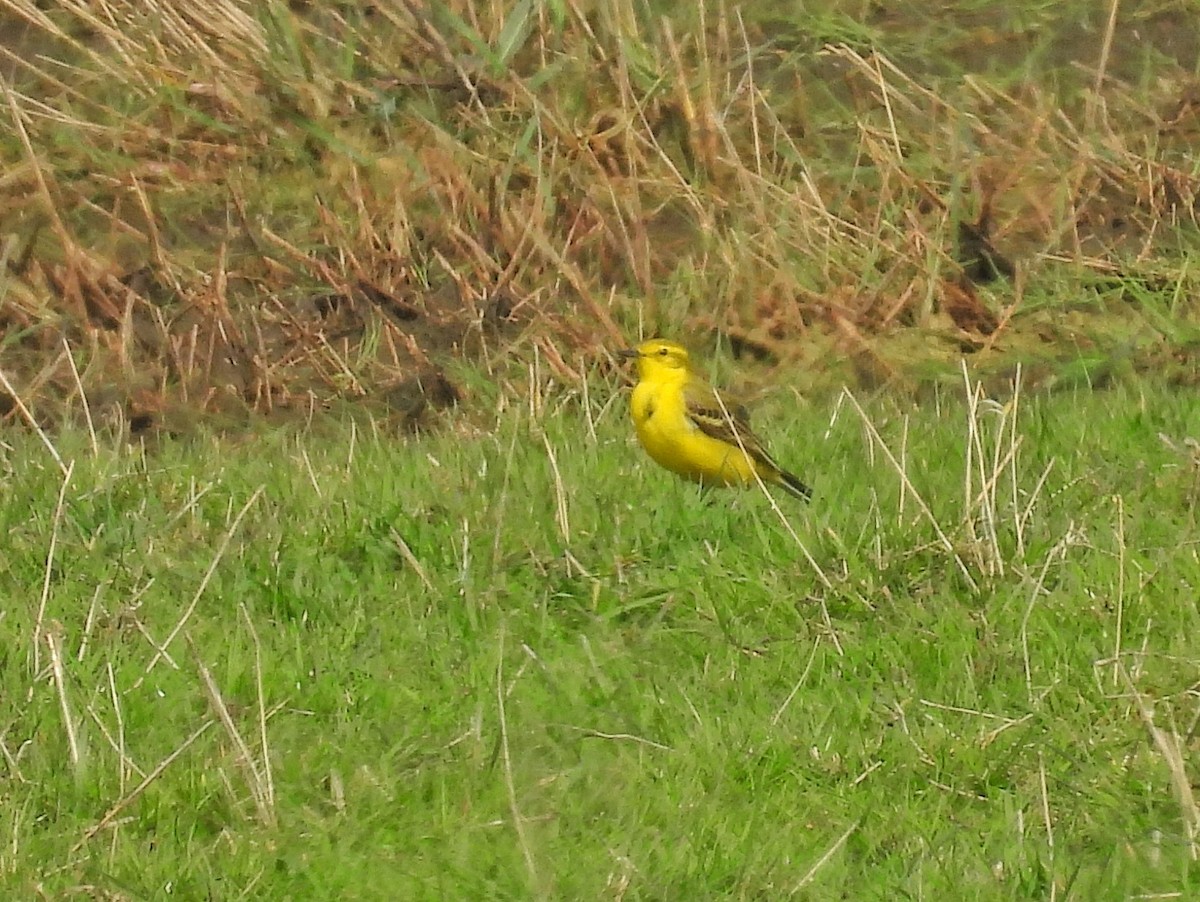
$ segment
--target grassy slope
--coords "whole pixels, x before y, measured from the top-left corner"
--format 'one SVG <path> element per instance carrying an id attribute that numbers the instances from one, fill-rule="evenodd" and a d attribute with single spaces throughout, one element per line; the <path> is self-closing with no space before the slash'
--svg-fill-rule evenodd
<path id="1" fill-rule="evenodd" d="M 1196 810 L 1180 807 L 1164 747 L 1195 751 L 1200 472 L 1196 456 L 1174 450 L 1200 421 L 1196 397 L 1145 388 L 1022 400 L 1006 412 L 985 403 L 974 417 L 950 394 L 913 417 L 882 404 L 867 414 L 955 549 L 944 547 L 853 409 L 787 421 L 769 402 L 761 412 L 778 454 L 815 483 L 818 498 L 804 510 L 781 501 L 795 540 L 759 494 L 703 496 L 646 465 L 628 442 L 622 405 L 610 386 L 593 384 L 587 402 L 573 392 L 503 409 L 492 428 L 404 443 L 370 434 L 257 438 L 233 449 L 167 445 L 144 459 L 89 451 L 78 435 L 59 444 L 75 467 L 58 517 L 59 468 L 31 438 L 4 452 L 0 489 L 0 595 L 11 600 L 0 622 L 5 811 L 0 868 L 6 895 L 147 897 L 372 898 L 781 898 L 923 898 L 1119 898 L 1130 892 L 1198 892 L 1185 826 Z M 991 542 L 981 504 L 964 502 L 965 445 L 973 433 L 997 481 Z M 50 642 L 34 640 L 40 592 L 52 543 L 53 556 L 41 630 L 61 643 L 62 681 L 50 666 Z M 133 799 L 135 787 L 204 723 L 212 724 Z M 404 562 L 389 534 L 396 529 L 422 570 Z M 89 841 L 83 839 L 120 800 L 130 800 Z M 183 629 L 152 669 L 155 650 L 179 624 Z M 1157 746 L 1139 704 L 1165 733 Z M 74 728 L 77 763 L 64 724 L 64 702 Z M 796 540 L 808 549 L 830 585 L 805 560 Z M 184 620 L 214 560 L 213 576 Z"/>

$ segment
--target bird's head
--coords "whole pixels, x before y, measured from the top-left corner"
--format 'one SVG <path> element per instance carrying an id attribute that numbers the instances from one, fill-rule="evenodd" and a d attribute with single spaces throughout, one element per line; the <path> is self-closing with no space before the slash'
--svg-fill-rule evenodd
<path id="1" fill-rule="evenodd" d="M 639 376 L 643 378 L 655 373 L 664 374 L 668 371 L 679 371 L 686 373 L 689 368 L 689 355 L 685 348 L 674 342 L 658 339 L 654 339 L 642 343 L 636 348 L 619 351 L 620 356 L 637 359 Z"/>

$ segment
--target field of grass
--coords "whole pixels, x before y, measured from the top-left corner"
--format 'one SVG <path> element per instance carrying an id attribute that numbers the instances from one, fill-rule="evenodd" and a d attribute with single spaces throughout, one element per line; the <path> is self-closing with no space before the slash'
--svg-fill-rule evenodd
<path id="1" fill-rule="evenodd" d="M 674 5 L 528 0 L 507 3 L 0 0 L 0 834 L 0 892 L 5 898 L 528 899 L 1199 899 L 1200 504 L 1200 15 L 1195 0 L 1092 3 L 769 3 Z M 774 453 L 817 491 L 808 507 L 752 492 L 706 495 L 657 471 L 630 442 L 623 377 L 610 352 L 654 333 L 686 342 L 720 383 L 743 390 Z"/>
<path id="2" fill-rule="evenodd" d="M 403 442 L 360 426 L 259 435 L 234 445 L 195 440 L 132 455 L 76 432 L 56 440 L 63 467 L 35 436 L 18 437 L 0 450 L 0 597 L 3 801 L 0 883 L 7 898 L 853 898 L 1057 899 L 1194 898 L 1200 890 L 1194 763 L 1200 719 L 1200 451 L 1196 395 L 1148 386 L 992 400 L 958 387 L 915 409 L 845 397 L 823 409 L 769 398 L 758 412 L 776 452 L 816 486 L 811 506 L 754 492 L 702 494 L 651 466 L 631 442 L 619 386 L 598 378 L 584 391 L 560 391 L 503 404 L 487 428 L 458 421 L 434 436 Z"/>
<path id="3" fill-rule="evenodd" d="M 329 403 L 371 404 L 405 421 L 419 418 L 421 387 L 442 380 L 461 357 L 504 375 L 523 372 L 536 348 L 560 379 L 578 385 L 580 365 L 642 333 L 665 333 L 804 372 L 809 393 L 837 393 L 843 384 L 908 392 L 957 371 L 962 356 L 1004 380 L 1021 361 L 1032 384 L 1050 383 L 1075 366 L 1154 373 L 1200 385 L 1197 254 L 1200 17 L 1192 0 L 1134 4 L 953 2 L 929 17 L 923 5 L 850 2 L 676 6 L 534 2 L 262 3 L 214 0 L 204 16 L 189 2 L 0 0 L 0 167 L 0 353 L 0 415 L 12 420 L 18 398 L 44 422 L 78 418 L 78 399 L 135 434 L 190 431 L 198 422 L 231 433 L 264 416 L 288 420 Z M 444 407 L 454 395 L 452 384 L 428 401 Z"/>

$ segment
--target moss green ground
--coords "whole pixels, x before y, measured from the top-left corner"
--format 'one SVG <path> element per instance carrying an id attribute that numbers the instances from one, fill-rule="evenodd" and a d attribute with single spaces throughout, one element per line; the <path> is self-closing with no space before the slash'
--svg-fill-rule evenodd
<path id="1" fill-rule="evenodd" d="M 817 487 L 810 507 L 779 501 L 782 519 L 760 493 L 703 495 L 646 464 L 628 437 L 623 400 L 604 384 L 506 409 L 487 430 L 401 442 L 359 428 L 330 436 L 268 434 L 236 447 L 168 444 L 145 456 L 91 450 L 79 435 L 60 442 L 70 479 L 33 438 L 4 450 L 0 526 L 7 539 L 0 567 L 4 777 L 3 884 L 7 896 L 134 898 L 805 898 L 1189 898 L 1196 894 L 1194 768 L 1198 706 L 1200 403 L 1193 394 L 1143 387 L 967 405 L 960 390 L 919 409 L 843 404 L 788 417 L 776 398 L 761 411 L 776 451 Z"/>

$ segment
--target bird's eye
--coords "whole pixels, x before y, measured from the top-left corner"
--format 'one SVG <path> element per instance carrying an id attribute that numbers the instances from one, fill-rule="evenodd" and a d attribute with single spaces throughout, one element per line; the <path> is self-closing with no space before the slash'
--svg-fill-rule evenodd
<path id="1" fill-rule="evenodd" d="M 669 349 L 665 348 L 661 348 L 658 353 L 662 356 L 668 356 L 669 352 Z"/>

